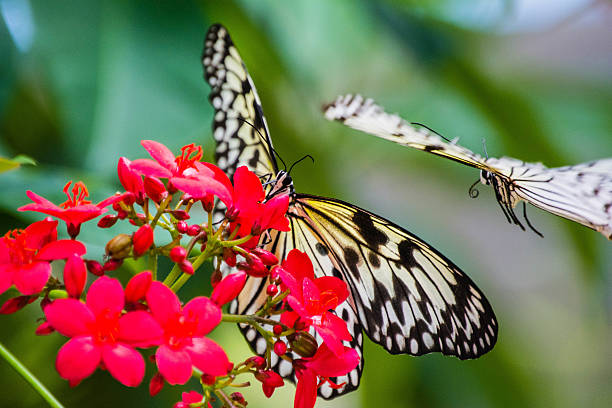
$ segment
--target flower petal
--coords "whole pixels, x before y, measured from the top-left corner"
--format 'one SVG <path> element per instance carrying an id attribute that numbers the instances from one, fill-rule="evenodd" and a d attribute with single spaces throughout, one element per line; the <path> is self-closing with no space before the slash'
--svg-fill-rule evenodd
<path id="1" fill-rule="evenodd" d="M 317 375 L 327 377 L 340 376 L 344 375 L 354 369 L 359 363 L 360 359 L 357 351 L 348 347 L 344 347 L 344 350 L 339 357 L 331 351 L 324 342 L 312 358 L 305 363 L 308 368 L 314 371 Z"/>
<path id="2" fill-rule="evenodd" d="M 59 240 L 57 241 L 51 242 L 43 247 L 37 254 L 36 258 L 40 260 L 48 260 L 65 259 L 74 254 L 83 255 L 86 253 L 86 249 L 85 245 L 78 241 L 74 240 Z"/>
<path id="3" fill-rule="evenodd" d="M 104 276 L 97 279 L 89 288 L 86 301 L 87 305 L 96 317 L 99 313 L 120 313 L 124 305 L 124 293 L 120 282 L 116 279 L 115 279 Z"/>
<path id="4" fill-rule="evenodd" d="M 56 368 L 61 377 L 72 382 L 78 382 L 92 374 L 98 366 L 101 360 L 101 349 L 95 346 L 93 340 L 90 336 L 80 336 L 70 340 L 60 348 L 56 361 Z"/>
<path id="5" fill-rule="evenodd" d="M 171 319 L 175 319 L 180 312 L 181 309 L 179 300 L 175 293 L 162 283 L 158 281 L 153 281 L 146 296 L 146 299 L 152 314 L 155 319 L 163 326 Z"/>
<path id="6" fill-rule="evenodd" d="M 174 350 L 164 344 L 157 349 L 155 357 L 159 371 L 167 382 L 170 384 L 184 384 L 189 380 L 192 374 L 192 364 L 190 356 L 188 352 L 184 350 Z"/>
<path id="7" fill-rule="evenodd" d="M 164 145 L 158 142 L 151 140 L 142 140 L 141 144 L 150 155 L 154 159 L 162 166 L 171 171 L 173 171 L 176 166 L 175 161 L 175 155 Z"/>
<path id="8" fill-rule="evenodd" d="M 170 179 L 171 183 L 175 188 L 188 194 L 197 199 L 203 198 L 208 194 L 213 194 L 219 197 L 219 198 L 226 206 L 231 205 L 232 201 L 231 197 L 232 193 L 229 189 L 220 182 L 210 177 L 203 177 L 196 175 L 188 178 L 184 177 L 173 177 Z"/>
<path id="9" fill-rule="evenodd" d="M 215 328 L 220 323 L 222 315 L 220 307 L 208 298 L 201 296 L 193 299 L 184 306 L 183 310 L 183 314 L 188 321 L 193 320 L 197 321 L 197 327 L 194 336 L 202 336 L 207 334 Z"/>
<path id="10" fill-rule="evenodd" d="M 146 176 L 162 178 L 168 178 L 172 176 L 172 172 L 168 169 L 162 166 L 156 162 L 152 160 L 148 159 L 139 159 L 132 161 L 130 167 L 134 170 Z"/>
<path id="11" fill-rule="evenodd" d="M 105 346 L 102 352 L 102 360 L 111 375 L 121 383 L 129 387 L 134 387 L 139 385 L 144 377 L 145 367 L 145 363 L 141 354 L 134 349 L 123 344 L 117 343 L 116 344 Z"/>
<path id="12" fill-rule="evenodd" d="M 57 299 L 44 308 L 44 312 L 49 323 L 56 330 L 62 334 L 69 337 L 73 337 L 89 333 L 88 325 L 94 322 L 95 318 L 93 314 L 85 304 L 75 299 Z"/>
<path id="13" fill-rule="evenodd" d="M 26 235 L 26 243 L 29 248 L 39 249 L 48 243 L 57 240 L 57 229 L 58 221 L 54 220 L 46 219 L 44 220 L 35 222 L 31 224 L 25 229 Z"/>
<path id="14" fill-rule="evenodd" d="M 296 391 L 294 401 L 294 408 L 313 408 L 315 404 L 317 395 L 317 384 L 318 380 L 316 374 L 309 370 L 297 371 L 297 378 Z"/>
<path id="15" fill-rule="evenodd" d="M 205 337 L 194 337 L 192 340 L 192 345 L 185 347 L 191 357 L 193 365 L 205 373 L 214 376 L 226 375 L 230 367 L 230 363 L 226 354 L 222 347 L 212 340 Z"/>
<path id="16" fill-rule="evenodd" d="M 148 313 L 144 311 L 132 311 L 122 316 L 119 320 L 119 339 L 138 347 L 147 347 L 161 343 L 163 334 L 163 330 L 157 321 Z"/>
<path id="17" fill-rule="evenodd" d="M 306 277 L 314 280 L 315 278 L 312 263 L 308 256 L 303 252 L 296 249 L 292 249 L 289 253 L 286 258 L 282 263 L 282 267 L 292 274 L 300 284 L 302 279 Z"/>
<path id="18" fill-rule="evenodd" d="M 322 306 L 327 310 L 334 309 L 348 298 L 349 294 L 347 283 L 338 278 L 331 276 L 322 276 L 313 281 L 319 290 Z"/>
<path id="19" fill-rule="evenodd" d="M 0 264 L 0 294 L 5 292 L 8 288 L 12 286 L 13 282 L 13 277 L 15 269 L 12 264 Z"/>
<path id="20" fill-rule="evenodd" d="M 13 281 L 17 289 L 24 295 L 29 295 L 39 293 L 45 286 L 51 273 L 51 265 L 47 262 L 44 261 L 40 262 L 35 262 L 28 264 L 21 265 L 14 270 Z"/>
<path id="21" fill-rule="evenodd" d="M 320 322 L 315 325 L 315 329 L 332 352 L 338 356 L 342 355 L 344 351 L 344 347 L 342 343 L 342 340 L 349 341 L 353 338 L 347 328 L 347 325 L 345 321 L 332 313 L 327 312 L 324 313 Z"/>

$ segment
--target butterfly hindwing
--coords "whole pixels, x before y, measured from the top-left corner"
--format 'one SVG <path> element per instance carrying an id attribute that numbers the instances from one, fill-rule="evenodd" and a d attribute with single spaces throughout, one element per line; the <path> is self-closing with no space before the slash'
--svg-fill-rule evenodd
<path id="1" fill-rule="evenodd" d="M 577 222 L 602 233 L 607 238 L 612 239 L 612 158 L 571 166 L 548 168 L 540 163 L 528 163 L 508 157 L 486 159 L 469 150 L 443 138 L 427 128 L 409 123 L 398 116 L 387 113 L 370 99 L 365 99 L 359 95 L 339 96 L 334 102 L 324 107 L 325 116 L 329 119 L 339 121 L 348 126 L 403 145 L 421 150 L 456 161 L 481 170 L 481 181 L 485 184 L 493 186 L 496 198 L 508 220 L 524 229 L 523 225 L 512 209 L 522 200 L 554 214 Z"/>

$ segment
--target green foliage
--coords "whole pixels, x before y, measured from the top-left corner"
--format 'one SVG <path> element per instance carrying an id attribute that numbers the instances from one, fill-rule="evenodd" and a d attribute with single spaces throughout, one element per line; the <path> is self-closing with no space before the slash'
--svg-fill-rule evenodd
<path id="1" fill-rule="evenodd" d="M 227 25 L 255 81 L 277 150 L 288 164 L 310 153 L 316 162 L 303 161 L 292 173 L 298 191 L 340 198 L 381 214 L 416 233 L 460 265 L 487 295 L 500 320 L 500 341 L 493 351 L 477 361 L 464 361 L 442 356 L 390 356 L 374 344 L 367 344 L 364 379 L 358 396 L 343 398 L 318 406 L 454 406 L 487 407 L 610 406 L 610 380 L 609 279 L 612 262 L 610 244 L 599 233 L 531 208 L 530 219 L 546 235 L 544 239 L 507 224 L 487 189 L 477 201 L 467 198 L 467 189 L 478 175 L 473 170 L 379 140 L 325 121 L 319 106 L 346 92 L 360 92 L 410 120 L 424 123 L 451 139 L 460 136 L 460 143 L 480 153 L 484 137 L 490 156 L 508 155 L 549 165 L 571 164 L 612 155 L 610 109 L 612 94 L 609 64 L 576 71 L 569 57 L 553 63 L 520 50 L 543 34 L 502 35 L 492 26 L 472 30 L 450 18 L 458 3 L 469 9 L 469 2 L 437 1 L 251 1 L 150 2 L 138 0 L 104 2 L 89 0 L 78 2 L 30 2 L 35 33 L 31 49 L 18 50 L 4 20 L 0 21 L 0 154 L 6 158 L 25 153 L 40 165 L 2 174 L 0 204 L 3 232 L 37 219 L 35 214 L 14 212 L 27 201 L 24 190 L 30 189 L 57 202 L 63 201 L 61 189 L 68 179 L 85 181 L 97 202 L 116 191 L 117 156 L 144 157 L 140 139 L 155 139 L 174 149 L 191 142 L 203 143 L 208 159 L 212 159 L 211 110 L 199 60 L 204 33 L 213 21 Z M 125 389 L 101 371 L 72 390 L 52 368 L 61 340 L 57 334 L 37 339 L 33 334 L 40 311 L 27 310 L 3 318 L 1 340 L 68 406 L 166 406 L 179 399 L 179 387 L 167 387 L 151 401 L 145 384 L 135 390 Z M 3 397 L 3 406 L 40 406 L 41 400 L 7 367 L 0 364 L 0 388 L 12 391 Z M 240 357 L 248 354 L 236 328 L 217 330 L 214 336 Z M 290 406 L 291 392 L 281 391 L 269 403 Z M 253 386 L 251 405 L 260 407 L 267 403 Z M 203 291 L 209 278 L 203 270 L 198 278 Z M 110 228 L 108 239 L 120 230 Z"/>

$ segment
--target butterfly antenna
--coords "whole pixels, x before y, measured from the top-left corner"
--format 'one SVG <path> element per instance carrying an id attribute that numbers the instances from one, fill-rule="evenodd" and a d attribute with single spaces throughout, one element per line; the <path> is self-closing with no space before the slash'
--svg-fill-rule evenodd
<path id="1" fill-rule="evenodd" d="M 486 159 L 488 159 L 489 158 L 486 147 L 486 142 L 485 138 L 482 138 L 481 143 L 482 141 L 483 150 L 485 154 Z"/>
<path id="2" fill-rule="evenodd" d="M 442 138 L 446 141 L 450 143 L 454 143 L 453 142 L 428 126 L 418 122 L 411 122 L 412 125 L 416 125 L 424 128 L 437 135 Z"/>
<path id="3" fill-rule="evenodd" d="M 296 165 L 307 158 L 310 158 L 313 164 L 315 163 L 315 161 L 313 157 L 311 155 L 307 154 L 292 164 L 287 173 L 290 174 L 295 165 Z"/>
<path id="4" fill-rule="evenodd" d="M 480 179 L 477 179 L 470 187 L 468 191 L 469 196 L 473 199 L 478 197 L 479 195 L 479 190 L 475 187 L 480 183 Z"/>
<path id="5" fill-rule="evenodd" d="M 523 216 L 526 221 L 527 224 L 532 231 L 542 238 L 543 238 L 543 234 L 538 231 L 531 223 L 527 216 L 526 204 L 523 200 L 522 205 L 523 203 Z"/>
<path id="6" fill-rule="evenodd" d="M 285 172 L 287 168 L 286 164 L 280 155 L 262 134 L 258 128 L 256 127 L 251 123 L 245 119 L 241 117 L 237 117 L 238 120 L 243 122 L 247 124 L 253 128 L 258 134 L 261 139 L 271 150 L 281 162 L 283 165 Z"/>

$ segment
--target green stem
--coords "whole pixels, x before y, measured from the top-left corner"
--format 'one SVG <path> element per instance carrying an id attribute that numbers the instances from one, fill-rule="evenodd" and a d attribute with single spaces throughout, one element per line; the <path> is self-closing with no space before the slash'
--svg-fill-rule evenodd
<path id="1" fill-rule="evenodd" d="M 171 201 L 173 196 L 169 195 L 166 199 L 161 202 L 156 214 L 150 224 L 153 229 L 157 223 L 157 222 L 164 212 L 168 205 Z"/>
<path id="2" fill-rule="evenodd" d="M 177 263 L 174 266 L 163 282 L 164 285 L 169 286 L 178 278 L 181 272 L 180 268 Z"/>
<path id="3" fill-rule="evenodd" d="M 5 348 L 1 342 L 0 345 L 0 355 L 32 386 L 51 407 L 59 408 L 63 408 L 63 406 L 51 393 L 17 358 Z"/>
<path id="4" fill-rule="evenodd" d="M 180 277 L 179 279 L 174 282 L 170 288 L 173 292 L 177 293 L 177 292 L 188 280 L 192 275 L 185 273 L 183 273 Z"/>

